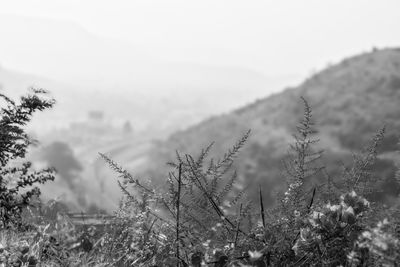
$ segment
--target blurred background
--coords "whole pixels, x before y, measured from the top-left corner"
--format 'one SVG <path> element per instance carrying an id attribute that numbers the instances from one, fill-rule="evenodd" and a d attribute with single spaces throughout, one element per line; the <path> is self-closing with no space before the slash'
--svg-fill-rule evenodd
<path id="1" fill-rule="evenodd" d="M 252 129 L 252 136 L 237 166 L 243 184 L 263 184 L 266 199 L 272 201 L 273 192 L 285 185 L 279 170 L 297 121 L 301 119 L 302 105 L 299 96 L 306 96 L 315 111 L 316 127 L 320 130 L 321 146 L 328 151 L 326 161 L 333 166 L 340 161 L 345 161 L 385 123 L 389 129 L 380 163 L 387 182 L 382 186 L 386 193 L 377 197 L 390 199 L 399 189 L 390 187 L 397 157 L 394 151 L 399 130 L 400 102 L 400 42 L 400 2 L 396 0 L 345 1 L 341 0 L 270 1 L 206 0 L 201 1 L 175 0 L 115 1 L 97 0 L 1 0 L 0 5 L 0 92 L 15 98 L 27 93 L 30 86 L 47 89 L 57 102 L 53 109 L 34 116 L 32 124 L 28 126 L 29 133 L 41 143 L 31 151 L 30 157 L 37 166 L 51 165 L 58 169 L 57 180 L 42 187 L 43 198 L 64 200 L 75 211 L 105 210 L 109 212 L 115 209 L 121 196 L 116 177 L 97 153 L 104 153 L 141 178 L 161 185 L 169 169 L 164 163 L 174 158 L 175 150 L 195 153 L 212 141 L 216 142 L 213 155 L 220 156 L 248 129 Z"/>

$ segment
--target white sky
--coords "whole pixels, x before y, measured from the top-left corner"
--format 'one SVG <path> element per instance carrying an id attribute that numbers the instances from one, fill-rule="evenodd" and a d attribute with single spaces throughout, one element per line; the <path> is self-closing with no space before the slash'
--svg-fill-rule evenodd
<path id="1" fill-rule="evenodd" d="M 382 47 L 400 45 L 400 0 L 266 0 L 262 1 L 254 0 L 241 1 L 233 0 L 222 1 L 216 0 L 202 0 L 198 1 L 184 0 L 146 0 L 140 1 L 134 0 L 124 1 L 118 0 L 0 0 L 0 13 L 68 20 L 77 23 L 92 33 L 111 38 L 127 41 L 145 48 L 157 56 L 179 61 L 186 61 L 210 64 L 231 65 L 250 68 L 268 74 L 305 74 L 316 68 L 320 69 L 330 62 L 336 62 L 344 57 L 370 50 L 373 46 Z"/>

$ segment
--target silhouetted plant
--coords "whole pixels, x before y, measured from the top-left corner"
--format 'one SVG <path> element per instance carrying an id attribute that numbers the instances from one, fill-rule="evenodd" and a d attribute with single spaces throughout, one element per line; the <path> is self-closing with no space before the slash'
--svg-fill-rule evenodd
<path id="1" fill-rule="evenodd" d="M 47 92 L 41 90 L 32 89 L 33 93 L 26 96 L 21 97 L 20 102 L 17 103 L 1 93 L 0 97 L 5 105 L 1 108 L 0 119 L 0 209 L 1 227 L 22 226 L 21 215 L 24 208 L 28 206 L 32 198 L 40 195 L 40 191 L 38 187 L 31 187 L 38 184 L 42 184 L 54 178 L 52 169 L 46 169 L 38 171 L 33 170 L 31 162 L 24 162 L 28 147 L 35 142 L 26 133 L 24 127 L 31 119 L 32 115 L 37 111 L 41 111 L 52 107 L 55 100 L 47 100 L 41 97 Z"/>

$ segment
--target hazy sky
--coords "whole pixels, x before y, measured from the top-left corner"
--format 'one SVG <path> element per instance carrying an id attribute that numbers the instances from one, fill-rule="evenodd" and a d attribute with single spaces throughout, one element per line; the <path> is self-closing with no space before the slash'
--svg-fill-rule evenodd
<path id="1" fill-rule="evenodd" d="M 344 57 L 370 50 L 373 46 L 382 47 L 400 45 L 400 1 L 396 0 L 274 0 L 250 0 L 244 1 L 230 0 L 226 1 L 210 0 L 193 1 L 187 0 L 145 0 L 141 1 L 131 0 L 127 1 L 85 0 L 0 0 L 0 13 L 68 20 L 77 23 L 92 33 L 105 37 L 126 41 L 144 48 L 154 55 L 170 60 L 245 67 L 267 74 L 306 74 L 315 69 L 320 69 L 328 63 L 338 61 Z"/>

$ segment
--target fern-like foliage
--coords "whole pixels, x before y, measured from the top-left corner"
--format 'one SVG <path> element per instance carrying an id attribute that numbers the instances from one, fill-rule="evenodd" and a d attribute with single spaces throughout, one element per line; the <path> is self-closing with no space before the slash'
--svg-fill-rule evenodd
<path id="1" fill-rule="evenodd" d="M 283 207 L 289 219 L 293 220 L 295 211 L 303 215 L 308 212 L 308 208 L 307 201 L 310 201 L 312 191 L 308 190 L 306 184 L 313 177 L 317 174 L 321 173 L 323 167 L 319 165 L 318 161 L 322 156 L 323 150 L 315 150 L 315 145 L 319 140 L 313 137 L 316 132 L 313 127 L 314 124 L 312 120 L 312 110 L 307 101 L 303 98 L 301 98 L 304 104 L 304 113 L 303 118 L 297 127 L 297 133 L 293 135 L 294 137 L 294 143 L 290 145 L 290 149 L 287 158 L 284 162 L 286 175 L 287 187 L 282 203 Z"/>
<path id="2" fill-rule="evenodd" d="M 223 244 L 225 245 L 227 240 L 234 244 L 239 235 L 246 235 L 240 227 L 239 221 L 242 216 L 237 216 L 235 207 L 244 195 L 243 191 L 233 195 L 234 186 L 237 181 L 237 173 L 232 169 L 235 158 L 249 137 L 251 131 L 247 131 L 241 139 L 218 160 L 212 159 L 206 162 L 213 144 L 202 150 L 199 156 L 195 158 L 188 154 L 181 154 L 176 151 L 176 162 L 169 163 L 173 170 L 168 175 L 166 192 L 157 192 L 144 184 L 104 154 L 99 154 L 122 179 L 119 185 L 125 197 L 125 208 L 127 202 L 133 211 L 137 212 L 142 207 L 141 215 L 145 211 L 144 216 L 154 220 L 147 220 L 147 226 L 152 221 L 152 229 L 168 226 L 176 231 L 167 231 L 168 246 L 174 247 L 174 259 L 183 266 L 189 262 L 188 254 L 193 250 L 203 248 L 198 252 L 205 253 L 203 244 L 207 244 L 210 250 Z M 240 213 L 242 215 L 249 212 L 250 207 L 249 202 Z M 153 238 L 157 240 L 157 234 Z M 129 184 L 133 188 L 128 188 Z M 232 252 L 234 247 L 232 244 Z"/>
<path id="3" fill-rule="evenodd" d="M 365 195 L 370 193 L 374 189 L 380 178 L 371 176 L 373 166 L 376 161 L 378 154 L 378 148 L 382 141 L 384 137 L 385 131 L 385 127 L 382 127 L 375 135 L 369 143 L 363 150 L 361 153 L 353 155 L 353 163 L 351 167 L 344 169 L 343 180 L 346 187 L 347 191 L 352 190 L 360 194 Z"/>

